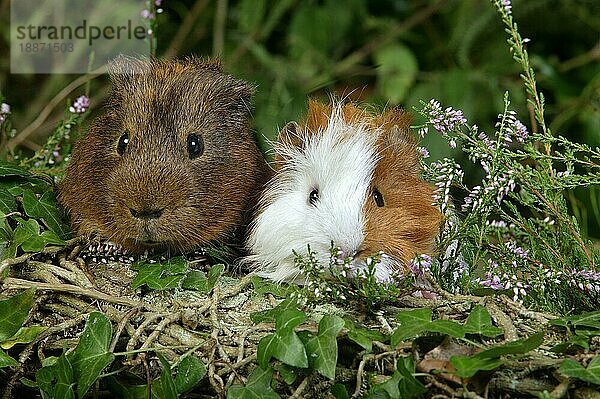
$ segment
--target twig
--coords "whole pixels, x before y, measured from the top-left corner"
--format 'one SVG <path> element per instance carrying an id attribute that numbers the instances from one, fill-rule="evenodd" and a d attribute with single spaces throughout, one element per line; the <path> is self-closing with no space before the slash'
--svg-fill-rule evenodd
<path id="1" fill-rule="evenodd" d="M 112 296 L 93 289 L 86 289 L 76 286 L 68 284 L 52 284 L 25 280 L 16 278 L 9 277 L 4 280 L 3 285 L 3 289 L 25 289 L 33 287 L 41 291 L 48 291 L 65 292 L 77 295 L 80 295 L 112 303 L 126 305 L 132 307 L 142 307 L 146 308 L 150 305 L 141 302 L 125 298 Z"/>
<path id="2" fill-rule="evenodd" d="M 306 388 L 307 387 L 309 382 L 312 378 L 312 373 L 305 378 L 304 379 L 289 398 L 291 399 L 295 399 L 302 398 L 302 393 Z"/>

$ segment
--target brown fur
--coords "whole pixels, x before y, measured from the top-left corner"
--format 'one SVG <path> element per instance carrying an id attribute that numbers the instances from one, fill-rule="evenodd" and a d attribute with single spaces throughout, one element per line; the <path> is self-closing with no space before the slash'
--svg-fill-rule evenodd
<path id="1" fill-rule="evenodd" d="M 364 206 L 366 219 L 365 240 L 357 257 L 369 257 L 381 251 L 397 259 L 405 266 L 416 254 L 431 254 L 442 219 L 442 213 L 433 205 L 433 187 L 420 178 L 419 156 L 414 138 L 410 131 L 411 116 L 402 110 L 392 109 L 380 114 L 373 114 L 353 104 L 345 104 L 342 110 L 345 121 L 351 124 L 362 123 L 368 127 L 367 132 L 374 133 L 378 128 L 381 132 L 377 141 L 378 153 L 380 158 L 375 169 L 371 185 L 371 192 Z M 332 106 L 310 100 L 309 109 L 304 125 L 311 133 L 327 127 L 332 111 Z M 384 207 L 378 207 L 372 195 L 376 188 L 384 198 Z"/>
<path id="2" fill-rule="evenodd" d="M 249 108 L 253 89 L 246 83 L 221 72 L 218 61 L 190 58 L 178 61 L 120 59 L 113 64 L 111 76 L 114 88 L 105 114 L 93 123 L 88 134 L 77 142 L 64 180 L 59 186 L 59 199 L 70 215 L 73 229 L 77 234 L 90 235 L 97 234 L 134 251 L 139 251 L 152 247 L 186 250 L 214 241 L 227 241 L 234 231 L 245 224 L 266 177 L 265 163 L 253 139 L 248 120 Z M 191 161 L 187 149 L 187 136 L 192 133 L 201 135 L 204 141 L 204 153 Z M 158 219 L 144 220 L 132 216 L 130 209 L 148 211 L 164 209 Z M 123 157 L 117 153 L 117 144 L 125 131 L 129 132 L 130 140 Z"/>

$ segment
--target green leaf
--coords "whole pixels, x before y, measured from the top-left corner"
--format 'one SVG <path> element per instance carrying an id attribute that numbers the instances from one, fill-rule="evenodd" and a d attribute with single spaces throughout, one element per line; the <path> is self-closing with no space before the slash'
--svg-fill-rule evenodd
<path id="1" fill-rule="evenodd" d="M 30 327 L 21 327 L 13 336 L 6 340 L 0 342 L 0 347 L 3 349 L 9 349 L 15 345 L 18 344 L 30 343 L 42 332 L 49 328 L 45 326 L 32 326 Z"/>
<path id="2" fill-rule="evenodd" d="M 503 360 L 499 356 L 524 354 L 538 347 L 543 341 L 544 333 L 536 333 L 526 339 L 517 340 L 500 345 L 480 352 L 472 356 L 451 356 L 450 361 L 456 369 L 456 374 L 461 377 L 466 378 L 470 377 L 481 370 L 491 370 L 496 368 L 503 364 Z"/>
<path id="3" fill-rule="evenodd" d="M 280 397 L 271 387 L 271 381 L 273 373 L 273 368 L 257 368 L 251 373 L 245 386 L 237 385 L 232 385 L 227 392 L 227 399 L 279 399 Z"/>
<path id="4" fill-rule="evenodd" d="M 31 176 L 31 173 L 23 168 L 13 163 L 8 162 L 0 159 L 0 176 L 4 177 L 7 176 L 19 176 L 24 177 Z"/>
<path id="5" fill-rule="evenodd" d="M 279 363 L 275 365 L 275 370 L 277 370 L 282 378 L 286 384 L 291 385 L 295 381 L 298 376 L 298 369 L 296 368 L 283 363 Z"/>
<path id="6" fill-rule="evenodd" d="M 595 356 L 590 362 L 586 368 L 585 368 L 578 362 L 571 359 L 565 359 L 561 364 L 559 370 L 563 375 L 576 378 L 589 383 L 600 385 L 600 356 Z"/>
<path id="7" fill-rule="evenodd" d="M 62 222 L 62 213 L 59 208 L 53 192 L 49 191 L 46 192 L 38 199 L 34 193 L 30 191 L 25 191 L 23 194 L 23 207 L 25 211 L 31 218 L 42 219 L 48 228 L 62 239 L 67 239 L 70 229 Z"/>
<path id="8" fill-rule="evenodd" d="M 92 312 L 86 323 L 84 330 L 79 339 L 79 343 L 73 352 L 68 355 L 69 359 L 72 363 L 75 378 L 78 383 L 78 397 L 83 397 L 92 384 L 96 381 L 103 369 L 107 366 L 114 360 L 114 356 L 109 350 L 110 343 L 112 336 L 112 326 L 108 318 L 103 314 L 99 312 Z"/>
<path id="9" fill-rule="evenodd" d="M 310 367 L 316 370 L 322 375 L 330 379 L 334 379 L 338 353 L 337 340 L 337 336 L 344 326 L 344 320 L 338 316 L 334 315 L 324 315 L 319 324 L 319 328 L 317 336 L 312 337 L 306 344 L 306 350 L 308 357 Z"/>
<path id="10" fill-rule="evenodd" d="M 40 389 L 43 399 L 75 399 L 75 393 L 74 388 L 75 384 L 73 368 L 67 356 L 64 354 L 59 357 L 46 358 L 43 363 L 43 367 L 36 372 L 36 382 Z"/>
<path id="11" fill-rule="evenodd" d="M 337 399 L 350 399 L 350 395 L 349 395 L 345 385 L 341 384 L 342 383 L 337 383 L 330 390 L 332 395 Z"/>
<path id="12" fill-rule="evenodd" d="M 582 349 L 589 350 L 589 341 L 590 337 L 583 335 L 577 334 L 570 337 L 569 340 L 556 345 L 550 349 L 552 352 L 559 353 L 565 353 L 573 351 L 578 351 Z"/>
<path id="13" fill-rule="evenodd" d="M 383 397 L 380 395 L 386 393 L 388 398 L 399 399 L 407 399 L 419 397 L 426 391 L 425 387 L 413 376 L 414 370 L 414 363 L 411 357 L 403 357 L 398 359 L 394 373 L 390 379 L 383 383 L 373 386 L 369 391 L 367 398 L 376 398 Z"/>
<path id="14" fill-rule="evenodd" d="M 414 83 L 418 72 L 418 66 L 416 57 L 408 47 L 394 42 L 375 51 L 374 58 L 377 65 L 377 89 L 385 99 L 395 104 L 401 103 L 406 97 L 409 90 Z"/>
<path id="15" fill-rule="evenodd" d="M 138 273 L 132 282 L 132 288 L 135 289 L 145 285 L 152 289 L 159 290 L 164 290 L 177 287 L 184 278 L 188 268 L 188 262 L 182 257 L 175 257 L 170 259 L 165 264 L 155 263 L 150 263 L 146 261 L 136 262 L 131 268 L 138 270 Z"/>
<path id="16" fill-rule="evenodd" d="M 449 320 L 445 320 L 439 319 L 431 322 L 427 327 L 427 331 L 440 333 L 448 335 L 453 337 L 460 338 L 464 337 L 465 333 L 464 326 L 456 322 Z"/>
<path id="17" fill-rule="evenodd" d="M 287 297 L 289 292 L 293 288 L 289 285 L 283 284 L 277 284 L 265 279 L 258 276 L 252 276 L 251 280 L 252 282 L 253 288 L 252 292 L 258 295 L 263 295 L 269 293 L 274 295 L 278 297 Z"/>
<path id="18" fill-rule="evenodd" d="M 474 356 L 451 356 L 450 361 L 452 365 L 456 368 L 456 374 L 463 378 L 467 378 L 471 377 L 481 370 L 492 370 L 502 365 L 504 361 L 497 358 L 482 358 Z"/>
<path id="19" fill-rule="evenodd" d="M 197 357 L 192 355 L 189 355 L 181 360 L 178 367 L 176 376 L 174 381 L 176 389 L 179 394 L 185 393 L 192 390 L 201 380 L 205 375 L 207 371 L 206 365 Z"/>
<path id="20" fill-rule="evenodd" d="M 6 189 L 7 185 L 0 182 L 0 214 L 8 214 L 17 210 L 17 204 L 14 196 Z"/>
<path id="21" fill-rule="evenodd" d="M 391 344 L 394 348 L 399 343 L 410 338 L 414 338 L 427 329 L 431 322 L 432 316 L 432 310 L 427 308 L 418 309 L 400 312 L 396 317 L 400 323 L 399 327 L 394 332 L 391 337 Z"/>
<path id="22" fill-rule="evenodd" d="M 477 357 L 484 358 L 494 358 L 511 354 L 524 354 L 536 348 L 542 344 L 544 336 L 543 331 L 530 336 L 526 339 L 522 339 L 509 342 L 502 345 L 496 346 L 478 353 L 476 355 Z"/>
<path id="23" fill-rule="evenodd" d="M 61 239 L 53 231 L 46 231 L 40 234 L 40 227 L 38 223 L 35 219 L 30 219 L 26 221 L 19 219 L 19 223 L 14 232 L 13 243 L 17 248 L 20 245 L 24 252 L 40 252 L 47 244 L 65 245 L 65 241 Z"/>
<path id="24" fill-rule="evenodd" d="M 224 270 L 225 266 L 222 264 L 218 264 L 211 267 L 207 278 L 206 274 L 200 271 L 193 271 L 189 272 L 182 282 L 182 288 L 187 289 L 191 289 L 199 291 L 205 293 L 209 293 L 214 287 L 219 278 L 222 274 Z"/>
<path id="25" fill-rule="evenodd" d="M 276 326 L 276 333 L 268 335 L 261 339 L 257 348 L 257 360 L 260 366 L 265 368 L 272 356 L 283 362 L 292 366 L 305 368 L 308 367 L 308 360 L 304 346 L 298 335 L 294 332 L 294 328 L 306 320 L 306 314 L 295 309 L 288 309 L 277 317 Z"/>
<path id="26" fill-rule="evenodd" d="M 481 305 L 476 305 L 471 312 L 468 317 L 464 326 L 466 333 L 477 334 L 482 335 L 488 337 L 495 337 L 503 333 L 502 329 L 493 326 L 491 317 L 485 308 Z"/>
<path id="27" fill-rule="evenodd" d="M 171 368 L 169 363 L 164 357 L 161 353 L 157 352 L 156 353 L 161 363 L 163 368 L 159 379 L 153 382 L 153 387 L 152 391 L 153 397 L 160 399 L 178 399 L 177 391 L 174 380 L 171 373 Z"/>
<path id="28" fill-rule="evenodd" d="M 366 328 L 357 327 L 353 321 L 349 320 L 345 320 L 345 326 L 348 330 L 348 338 L 355 342 L 369 352 L 373 351 L 372 350 L 372 342 L 375 341 L 383 342 L 386 338 L 383 334 L 378 331 L 366 329 Z"/>
<path id="29" fill-rule="evenodd" d="M 6 341 L 15 335 L 20 329 L 27 318 L 34 301 L 35 288 L 30 288 L 7 299 L 0 301 L 0 342 Z"/>
<path id="30" fill-rule="evenodd" d="M 7 367 L 17 366 L 19 365 L 18 361 L 17 361 L 0 349 L 0 368 Z"/>
<path id="31" fill-rule="evenodd" d="M 600 311 L 592 311 L 594 312 L 589 312 L 578 315 L 571 316 L 567 316 L 562 318 L 550 320 L 550 324 L 558 326 L 567 327 L 569 323 L 576 327 L 588 327 L 596 329 L 600 329 Z"/>
<path id="32" fill-rule="evenodd" d="M 277 317 L 284 312 L 289 309 L 297 309 L 297 301 L 293 298 L 288 298 L 281 302 L 275 307 L 271 309 L 266 310 L 253 313 L 250 315 L 250 319 L 256 324 L 264 322 L 275 322 Z"/>

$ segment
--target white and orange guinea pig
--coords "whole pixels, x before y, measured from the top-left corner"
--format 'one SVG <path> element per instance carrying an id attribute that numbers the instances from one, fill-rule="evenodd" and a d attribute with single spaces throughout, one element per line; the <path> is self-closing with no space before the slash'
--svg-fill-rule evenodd
<path id="1" fill-rule="evenodd" d="M 305 279 L 301 270 L 296 266 L 294 253 L 306 256 L 309 248 L 321 265 L 330 265 L 332 241 L 341 257 L 351 257 L 351 266 L 355 273 L 367 269 L 367 260 L 376 254 L 380 261 L 375 264 L 374 274 L 377 280 L 384 283 L 394 282 L 394 276 L 403 276 L 409 263 L 417 254 L 431 254 L 442 216 L 432 204 L 433 187 L 420 179 L 419 153 L 409 128 L 410 115 L 398 109 L 391 109 L 381 114 L 373 114 L 352 104 L 339 104 L 326 105 L 310 100 L 307 118 L 300 124 L 291 122 L 281 131 L 275 144 L 274 173 L 262 194 L 257 213 L 248 233 L 247 246 L 250 254 L 246 260 L 251 263 L 257 274 L 277 282 L 290 281 L 302 283 Z"/>

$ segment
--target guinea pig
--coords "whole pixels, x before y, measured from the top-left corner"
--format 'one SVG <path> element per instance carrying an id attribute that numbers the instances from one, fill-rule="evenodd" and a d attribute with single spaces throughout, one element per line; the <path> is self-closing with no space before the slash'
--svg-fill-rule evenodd
<path id="1" fill-rule="evenodd" d="M 268 166 L 254 140 L 249 123 L 250 106 L 253 89 L 250 85 L 223 72 L 218 61 L 198 58 L 177 60 L 137 59 L 120 57 L 109 66 L 113 89 L 108 101 L 105 114 L 94 121 L 87 134 L 76 143 L 65 177 L 59 187 L 58 199 L 70 215 L 73 231 L 81 235 L 94 235 L 107 239 L 134 252 L 139 252 L 151 248 L 186 251 L 209 243 L 229 241 L 248 220 L 267 175 Z"/>
<path id="2" fill-rule="evenodd" d="M 420 179 L 419 155 L 415 141 L 409 130 L 411 118 L 409 114 L 397 109 L 391 109 L 384 113 L 374 114 L 351 104 L 334 103 L 327 106 L 310 100 L 308 114 L 303 124 L 290 123 L 281 131 L 275 144 L 274 175 L 267 184 L 259 202 L 257 214 L 250 227 L 247 242 L 249 254 L 246 261 L 252 264 L 257 274 L 277 282 L 287 281 L 300 282 L 305 278 L 295 263 L 295 253 L 306 256 L 309 248 L 321 265 L 329 266 L 332 241 L 341 257 L 351 257 L 351 276 L 366 270 L 370 258 L 375 255 L 381 260 L 373 266 L 376 281 L 389 283 L 404 275 L 409 262 L 418 254 L 431 254 L 443 215 L 432 203 L 433 187 Z"/>

